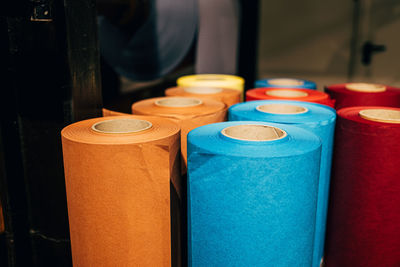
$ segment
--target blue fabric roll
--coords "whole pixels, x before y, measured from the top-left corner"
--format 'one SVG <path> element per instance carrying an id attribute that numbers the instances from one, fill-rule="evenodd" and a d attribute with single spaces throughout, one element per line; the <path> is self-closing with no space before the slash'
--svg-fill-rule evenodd
<path id="1" fill-rule="evenodd" d="M 291 125 L 246 121 L 244 122 L 226 122 L 207 125 L 192 130 L 188 135 L 188 250 L 189 266 L 311 266 L 312 255 L 315 225 L 316 207 L 321 147 L 321 143 L 318 137 L 309 131 Z M 284 130 L 287 135 L 277 140 L 269 141 L 251 141 L 235 139 L 221 133 L 224 128 L 242 125 L 257 125 L 252 127 L 270 128 L 266 124 Z M 255 132 L 250 130 L 250 135 Z"/>
<path id="2" fill-rule="evenodd" d="M 318 203 L 316 223 L 316 231 L 314 245 L 313 267 L 320 267 L 320 262 L 323 255 L 324 247 L 329 191 L 330 178 L 333 144 L 334 130 L 335 128 L 336 114 L 335 110 L 324 105 L 295 101 L 266 100 L 262 101 L 252 101 L 235 105 L 229 109 L 229 120 L 233 121 L 242 120 L 250 120 L 288 124 L 294 125 L 310 131 L 320 137 L 322 141 L 322 148 L 320 174 L 318 194 Z M 284 105 L 289 105 L 289 110 L 300 113 L 294 114 L 276 114 L 267 112 L 263 112 L 259 110 L 262 105 L 267 105 L 271 109 L 266 111 L 274 112 L 271 107 L 275 109 Z M 300 107 L 297 112 L 295 107 Z M 282 110 L 277 111 L 282 113 Z"/>
<path id="3" fill-rule="evenodd" d="M 255 87 L 258 88 L 271 88 L 269 87 L 278 88 L 289 88 L 308 89 L 312 89 L 316 90 L 317 86 L 315 82 L 301 79 L 285 78 L 271 78 L 269 79 L 265 79 L 257 80 L 255 83 Z M 286 80 L 288 83 L 284 84 Z"/>

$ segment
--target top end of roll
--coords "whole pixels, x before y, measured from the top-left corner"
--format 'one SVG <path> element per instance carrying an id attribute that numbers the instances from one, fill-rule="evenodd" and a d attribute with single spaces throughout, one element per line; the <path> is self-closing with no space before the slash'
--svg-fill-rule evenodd
<path id="1" fill-rule="evenodd" d="M 382 92 L 386 91 L 386 86 L 378 84 L 366 83 L 350 83 L 345 85 L 346 89 L 349 90 L 353 91 L 362 92 L 373 93 Z"/>
<path id="2" fill-rule="evenodd" d="M 301 91 L 297 90 L 292 90 L 279 89 L 275 90 L 270 90 L 266 91 L 266 95 L 278 97 L 287 97 L 291 98 L 304 97 L 308 96 L 308 93 L 306 92 Z"/>
<path id="3" fill-rule="evenodd" d="M 164 98 L 154 101 L 155 105 L 163 107 L 168 107 L 177 108 L 184 107 L 182 108 L 198 106 L 202 104 L 202 100 L 196 98 L 180 97 L 166 97 L 168 98 Z"/>
<path id="4" fill-rule="evenodd" d="M 300 86 L 304 85 L 304 81 L 296 79 L 282 78 L 277 78 L 273 79 L 269 79 L 268 82 L 270 85 L 285 86 Z"/>
<path id="5" fill-rule="evenodd" d="M 225 128 L 221 131 L 222 135 L 226 136 L 226 137 L 238 140 L 247 141 L 273 141 L 278 140 L 283 138 L 287 135 L 285 131 L 276 127 L 266 125 L 252 124 L 245 125 L 238 125 L 232 126 Z"/>
<path id="6" fill-rule="evenodd" d="M 133 119 L 129 119 L 123 118 L 125 119 L 115 119 L 98 122 L 92 125 L 92 129 L 96 132 L 108 134 L 124 134 L 141 132 L 146 130 L 152 127 L 152 123 L 148 121 L 144 120 Z"/>
<path id="7" fill-rule="evenodd" d="M 383 108 L 381 109 L 366 109 L 359 111 L 359 116 L 367 120 L 376 121 L 376 122 L 393 123 L 399 124 L 400 122 L 400 110 L 387 109 Z"/>
<path id="8" fill-rule="evenodd" d="M 301 114 L 305 113 L 309 110 L 307 108 L 300 106 L 285 104 L 268 104 L 264 105 L 260 105 L 256 107 L 257 110 L 261 112 L 275 114 L 288 114 L 286 115 Z"/>
<path id="9" fill-rule="evenodd" d="M 226 80 L 225 77 L 218 75 L 214 75 L 211 74 L 207 75 L 198 75 L 196 76 L 196 80 L 203 81 L 219 81 Z"/>
<path id="10" fill-rule="evenodd" d="M 216 94 L 222 92 L 223 89 L 222 88 L 214 87 L 188 87 L 184 88 L 184 91 L 188 93 L 197 94 Z"/>

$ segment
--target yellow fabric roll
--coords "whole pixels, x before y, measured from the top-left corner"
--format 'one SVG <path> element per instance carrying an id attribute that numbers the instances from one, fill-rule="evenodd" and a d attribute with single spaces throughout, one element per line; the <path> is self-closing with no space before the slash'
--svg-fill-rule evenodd
<path id="1" fill-rule="evenodd" d="M 216 74 L 200 74 L 196 75 L 191 75 L 185 76 L 178 78 L 177 83 L 178 87 L 212 87 L 225 88 L 237 90 L 241 92 L 241 100 L 243 99 L 243 95 L 244 87 L 245 80 L 241 77 L 232 75 Z"/>

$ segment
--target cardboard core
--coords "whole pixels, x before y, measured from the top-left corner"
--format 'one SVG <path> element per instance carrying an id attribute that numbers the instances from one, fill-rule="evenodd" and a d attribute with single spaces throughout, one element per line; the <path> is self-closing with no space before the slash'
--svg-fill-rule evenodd
<path id="1" fill-rule="evenodd" d="M 364 119 L 378 122 L 393 123 L 400 123 L 400 110 L 395 110 L 387 109 L 381 108 L 383 109 L 366 109 L 359 111 L 359 115 Z"/>
<path id="2" fill-rule="evenodd" d="M 373 92 L 371 93 L 378 92 L 382 92 L 386 91 L 386 86 L 378 84 L 362 83 L 349 83 L 351 84 L 346 84 L 345 88 L 352 91 L 365 92 Z"/>
<path id="3" fill-rule="evenodd" d="M 272 90 L 266 91 L 266 95 L 280 97 L 286 97 L 291 98 L 304 97 L 308 96 L 308 93 L 306 92 L 299 91 L 293 90 L 289 90 L 280 89 L 276 90 Z"/>
<path id="4" fill-rule="evenodd" d="M 170 97 L 166 98 L 160 99 L 156 101 L 155 100 L 155 104 L 159 106 L 166 107 L 190 107 L 197 106 L 202 104 L 202 102 L 200 99 L 194 98 L 174 97 Z"/>
<path id="5" fill-rule="evenodd" d="M 271 79 L 267 82 L 272 85 L 287 86 L 300 86 L 304 85 L 304 81 L 299 80 L 295 79 L 291 79 L 280 78 L 276 79 Z"/>
<path id="6" fill-rule="evenodd" d="M 264 105 L 261 105 L 256 107 L 257 110 L 262 112 L 274 114 L 300 114 L 305 113 L 309 110 L 307 108 L 300 106 L 285 104 L 268 104 Z"/>
<path id="7" fill-rule="evenodd" d="M 229 138 L 246 141 L 272 141 L 280 139 L 286 137 L 286 132 L 276 127 L 271 126 L 254 124 L 255 125 L 241 125 L 231 126 L 223 129 L 221 132 L 223 135 Z"/>
<path id="8" fill-rule="evenodd" d="M 109 120 L 103 121 L 93 124 L 92 129 L 97 132 L 109 134 L 118 134 L 135 133 L 143 131 L 148 129 L 152 127 L 152 123 L 148 121 L 144 120 L 132 119 L 111 119 L 113 120 Z"/>
<path id="9" fill-rule="evenodd" d="M 189 88 L 184 88 L 184 91 L 188 93 L 197 94 L 216 94 L 222 92 L 222 88 L 212 87 L 187 87 Z"/>

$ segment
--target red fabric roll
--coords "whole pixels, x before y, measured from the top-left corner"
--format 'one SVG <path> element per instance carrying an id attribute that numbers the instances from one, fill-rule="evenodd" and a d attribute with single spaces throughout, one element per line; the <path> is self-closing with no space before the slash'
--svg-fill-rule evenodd
<path id="1" fill-rule="evenodd" d="M 282 88 L 257 88 L 255 89 L 251 89 L 246 92 L 246 101 L 261 100 L 289 100 L 309 102 L 317 103 L 329 106 L 334 108 L 334 101 L 330 99 L 329 95 L 325 93 L 314 90 L 306 89 Z"/>
<path id="2" fill-rule="evenodd" d="M 347 107 L 360 106 L 379 106 L 396 107 L 400 107 L 400 89 L 394 87 L 388 86 L 384 86 L 386 90 L 376 92 L 356 91 L 347 89 L 346 86 L 353 84 L 351 83 L 347 83 L 343 84 L 338 84 L 332 85 L 325 87 L 325 92 L 329 94 L 331 98 L 335 100 L 335 106 L 336 110 Z"/>
<path id="3" fill-rule="evenodd" d="M 330 202 L 328 216 L 325 262 L 326 267 L 379 267 L 391 267 L 400 266 L 400 123 L 391 123 L 373 121 L 362 118 L 358 111 L 381 108 L 398 112 L 397 117 L 400 122 L 400 108 L 371 107 L 347 107 L 338 111 L 334 153 L 331 182 Z"/>

